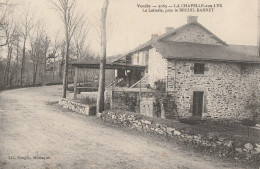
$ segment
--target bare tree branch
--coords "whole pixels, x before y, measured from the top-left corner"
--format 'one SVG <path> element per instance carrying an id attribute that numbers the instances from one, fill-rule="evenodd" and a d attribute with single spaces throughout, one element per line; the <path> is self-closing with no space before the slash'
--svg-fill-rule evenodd
<path id="1" fill-rule="evenodd" d="M 63 79 L 63 90 L 62 97 L 65 98 L 66 98 L 66 94 L 68 70 L 68 65 L 70 53 L 70 46 L 71 40 L 74 34 L 78 28 L 79 26 L 83 21 L 83 15 L 81 15 L 75 12 L 76 4 L 76 0 L 49 0 L 50 3 L 55 7 L 58 14 L 62 19 L 64 25 L 65 39 L 66 43 L 66 47 L 65 56 L 66 54 L 65 61 L 65 65 Z"/>
<path id="2" fill-rule="evenodd" d="M 23 38 L 23 49 L 22 58 L 21 67 L 20 84 L 22 87 L 23 83 L 23 77 L 24 69 L 25 59 L 26 45 L 27 39 L 31 31 L 34 26 L 34 18 L 36 14 L 36 12 L 32 11 L 31 7 L 30 9 L 30 4 L 26 4 L 24 8 L 24 10 L 21 15 L 21 21 L 20 26 L 21 24 L 20 34 Z"/>

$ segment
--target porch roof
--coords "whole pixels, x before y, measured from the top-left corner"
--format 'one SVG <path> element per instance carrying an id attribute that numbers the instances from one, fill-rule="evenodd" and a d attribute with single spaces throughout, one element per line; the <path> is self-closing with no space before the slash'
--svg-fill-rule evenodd
<path id="1" fill-rule="evenodd" d="M 106 63 L 105 68 L 106 69 L 117 69 L 134 70 L 143 70 L 147 67 L 146 66 L 138 65 L 134 65 L 118 63 Z M 98 63 L 72 63 L 71 65 L 75 67 L 82 68 L 87 68 L 98 69 L 100 68 L 100 64 Z"/>

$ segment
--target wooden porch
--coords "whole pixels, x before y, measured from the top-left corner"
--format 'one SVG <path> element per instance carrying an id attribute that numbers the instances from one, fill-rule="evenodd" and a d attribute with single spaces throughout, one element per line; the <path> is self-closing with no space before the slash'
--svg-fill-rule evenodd
<path id="1" fill-rule="evenodd" d="M 90 90 L 97 91 L 98 87 L 92 87 L 80 86 L 78 85 L 79 73 L 80 69 L 100 69 L 100 64 L 96 63 L 72 63 L 74 64 L 70 64 L 75 68 L 74 81 L 74 98 L 77 98 L 77 94 L 84 90 Z M 122 70 L 126 71 L 143 72 L 145 71 L 146 67 L 147 66 L 135 65 L 126 64 L 118 63 L 107 63 L 105 67 L 105 69 L 111 69 L 118 70 L 122 71 Z"/>

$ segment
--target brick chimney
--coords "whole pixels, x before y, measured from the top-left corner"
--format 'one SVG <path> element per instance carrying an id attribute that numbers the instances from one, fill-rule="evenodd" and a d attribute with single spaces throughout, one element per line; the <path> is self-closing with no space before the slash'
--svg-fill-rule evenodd
<path id="1" fill-rule="evenodd" d="M 166 27 L 165 30 L 166 33 L 173 32 L 174 31 L 174 27 Z"/>
<path id="2" fill-rule="evenodd" d="M 151 38 L 153 41 L 157 41 L 158 37 L 158 34 L 153 34 L 152 33 Z"/>
<path id="3" fill-rule="evenodd" d="M 187 18 L 187 23 L 197 22 L 198 18 L 198 16 L 193 16 L 189 15 Z"/>

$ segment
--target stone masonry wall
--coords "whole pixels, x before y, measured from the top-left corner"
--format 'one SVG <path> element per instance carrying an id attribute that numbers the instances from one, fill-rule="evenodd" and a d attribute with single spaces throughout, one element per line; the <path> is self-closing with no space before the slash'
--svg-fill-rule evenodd
<path id="1" fill-rule="evenodd" d="M 216 39 L 212 38 L 212 35 L 211 35 L 199 26 L 194 24 L 192 24 L 173 35 L 169 37 L 164 39 L 163 41 L 164 41 L 187 42 L 205 44 L 221 45 Z M 154 87 L 154 82 L 158 80 L 166 80 L 167 74 L 167 60 L 158 52 L 157 52 L 155 48 L 150 48 L 149 51 L 148 72 L 149 73 L 145 73 L 145 76 L 149 75 L 149 83 L 151 87 Z M 132 55 L 132 64 L 137 65 L 145 65 L 145 54 L 147 51 L 147 49 L 143 50 L 145 51 L 140 51 Z M 137 58 L 139 58 L 138 60 L 137 62 Z"/>
<path id="2" fill-rule="evenodd" d="M 139 98 L 140 98 L 139 94 L 139 90 L 133 91 L 127 91 L 117 90 L 119 91 L 114 90 L 113 92 L 112 90 L 112 94 L 111 107 L 113 109 L 117 109 L 129 111 L 135 112 L 139 113 L 139 105 L 140 101 Z M 155 92 L 147 92 L 147 91 L 141 93 L 141 97 L 152 98 L 155 94 Z"/>
<path id="3" fill-rule="evenodd" d="M 144 132 L 155 133 L 170 138 L 175 138 L 179 140 L 188 145 L 198 149 L 202 149 L 204 152 L 217 154 L 221 157 L 222 155 L 225 159 L 227 157 L 231 157 L 237 160 L 245 160 L 250 161 L 251 159 L 259 162 L 260 154 L 260 143 L 242 143 L 237 140 L 229 140 L 225 138 L 219 136 L 215 133 L 211 133 L 199 134 L 189 133 L 183 125 L 177 124 L 180 122 L 176 122 L 164 120 L 161 119 L 157 121 L 153 118 L 146 117 L 140 114 L 128 112 L 112 110 L 109 110 L 102 113 L 102 120 L 109 123 L 113 123 L 121 125 Z"/>
<path id="4" fill-rule="evenodd" d="M 158 80 L 166 80 L 167 74 L 167 60 L 163 58 L 163 57 L 160 53 L 156 52 L 156 50 L 157 49 L 153 48 L 149 50 L 149 64 L 148 69 L 149 79 L 149 83 L 151 87 L 154 87 L 154 82 Z"/>
<path id="5" fill-rule="evenodd" d="M 191 25 L 183 29 L 177 33 L 163 40 L 166 41 L 184 42 L 190 42 L 194 43 L 207 44 L 220 45 L 220 44 L 216 39 L 212 38 L 212 35 L 211 35 L 204 30 L 199 26 L 194 24 Z"/>
<path id="6" fill-rule="evenodd" d="M 94 115 L 96 115 L 96 106 L 84 104 L 78 103 L 74 101 L 70 100 L 67 100 L 63 98 L 62 97 L 59 101 L 59 105 L 60 105 L 64 108 L 69 109 L 78 113 L 89 116 Z"/>
<path id="7" fill-rule="evenodd" d="M 242 119 L 250 117 L 250 113 L 248 107 L 250 103 L 260 96 L 260 65 L 254 64 L 227 63 L 221 62 L 204 62 L 205 64 L 206 70 L 204 75 L 194 75 L 193 66 L 194 68 L 194 61 L 183 61 L 177 60 L 175 61 L 169 61 L 168 64 L 168 85 L 167 91 L 176 97 L 177 110 L 182 117 L 188 117 L 192 116 L 193 95 L 193 91 L 203 91 L 204 93 L 203 111 L 202 116 L 204 118 L 217 118 L 224 119 L 222 118 Z M 254 92 L 257 97 L 252 97 Z"/>

